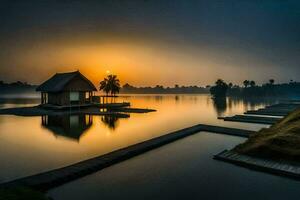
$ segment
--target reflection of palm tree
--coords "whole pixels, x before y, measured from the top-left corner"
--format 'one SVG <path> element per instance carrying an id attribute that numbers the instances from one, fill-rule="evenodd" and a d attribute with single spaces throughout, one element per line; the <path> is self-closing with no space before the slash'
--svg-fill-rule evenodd
<path id="1" fill-rule="evenodd" d="M 218 116 L 222 116 L 226 110 L 227 108 L 227 106 L 226 97 L 222 98 L 217 98 L 213 99 L 213 101 L 214 107 L 216 111 Z"/>
<path id="2" fill-rule="evenodd" d="M 116 129 L 118 120 L 119 118 L 117 116 L 111 115 L 106 115 L 101 117 L 101 121 L 111 129 L 114 130 Z"/>

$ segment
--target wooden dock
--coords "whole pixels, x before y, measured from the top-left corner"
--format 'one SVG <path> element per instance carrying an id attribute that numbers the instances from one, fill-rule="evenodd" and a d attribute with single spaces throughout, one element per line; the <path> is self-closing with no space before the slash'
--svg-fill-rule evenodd
<path id="1" fill-rule="evenodd" d="M 280 120 L 280 118 L 270 117 L 253 116 L 245 115 L 234 115 L 236 116 L 226 117 L 218 117 L 218 119 L 222 119 L 225 121 L 244 122 L 249 123 L 269 124 L 273 124 Z"/>
<path id="2" fill-rule="evenodd" d="M 231 135 L 246 137 L 255 132 L 253 131 L 232 128 L 222 127 L 200 124 L 194 126 L 173 132 L 167 134 L 156 138 L 151 139 L 147 141 L 143 142 L 103 155 L 61 168 L 42 173 L 26 177 L 9 182 L 0 184 L 0 187 L 8 187 L 25 186 L 44 191 L 49 189 L 90 174 L 117 163 L 151 150 L 172 142 L 190 135 L 204 131 L 212 132 Z"/>
<path id="3" fill-rule="evenodd" d="M 246 112 L 243 114 L 259 115 L 277 116 L 278 116 L 282 117 L 287 115 L 290 113 L 287 111 L 275 111 L 259 110 L 251 110 Z"/>
<path id="4" fill-rule="evenodd" d="M 220 117 L 217 119 L 222 119 L 225 121 L 243 122 L 250 123 L 270 124 L 270 125 L 274 124 L 280 120 L 281 119 L 277 117 L 283 117 L 287 115 L 294 110 L 298 108 L 299 108 L 300 104 L 279 103 L 277 104 L 272 105 L 256 110 L 250 110 L 245 112 L 246 115 L 238 115 L 227 117 Z M 261 116 L 256 116 L 258 115 L 263 115 Z"/>
<path id="5" fill-rule="evenodd" d="M 277 108 L 286 109 L 290 109 L 290 108 L 294 109 L 300 106 L 300 104 L 294 104 L 282 103 L 278 103 L 280 104 L 275 104 L 268 106 L 265 107 L 268 108 Z"/>
<path id="6" fill-rule="evenodd" d="M 46 115 L 51 116 L 72 115 L 78 115 L 82 114 L 91 115 L 95 115 L 104 116 L 109 115 L 118 117 L 122 118 L 129 117 L 129 115 L 125 113 L 108 111 L 100 111 L 100 109 L 96 108 L 84 108 L 80 109 L 62 110 L 50 110 L 43 108 L 39 106 L 34 106 L 30 107 L 24 107 L 12 108 L 0 109 L 0 115 L 7 115 L 26 116 L 30 117 L 35 116 L 42 116 Z"/>
<path id="7" fill-rule="evenodd" d="M 251 169 L 270 173 L 300 180 L 300 165 L 297 165 L 289 163 L 282 161 L 276 161 L 265 159 L 253 157 L 237 153 L 233 151 L 230 151 L 226 150 L 214 156 L 214 159 L 220 160 L 234 164 L 245 167 Z"/>
<path id="8" fill-rule="evenodd" d="M 297 100 L 284 100 L 279 102 L 279 103 L 290 104 L 298 104 L 300 107 L 300 100 L 299 99 Z"/>
<path id="9" fill-rule="evenodd" d="M 104 108 L 116 108 L 129 107 L 130 105 L 130 103 L 129 102 L 115 103 L 99 103 L 93 102 L 95 103 L 76 104 L 65 105 L 59 106 L 61 105 L 44 104 L 38 105 L 42 108 L 56 110 L 61 110 L 76 109 L 80 109 L 93 107 Z"/>
<path id="10" fill-rule="evenodd" d="M 108 115 L 124 117 L 129 116 L 127 113 L 144 113 L 157 111 L 152 109 L 132 108 L 124 108 L 123 109 L 121 105 L 116 105 L 111 107 L 109 107 L 113 109 L 108 109 L 108 107 L 105 111 L 101 111 L 100 108 L 96 107 L 87 107 L 67 109 L 47 109 L 44 107 L 39 106 L 25 107 L 10 108 L 0 109 L 0 115 L 7 115 L 26 116 L 41 116 L 48 115 L 52 116 L 63 115 L 77 115 L 81 114 L 94 115 L 98 115 L 103 116 Z"/>
<path id="11" fill-rule="evenodd" d="M 285 116 L 287 115 L 294 110 L 300 107 L 300 104 L 288 103 L 278 103 L 280 104 L 276 104 L 268 106 L 267 106 L 264 108 L 263 108 L 256 110 L 251 110 L 244 113 L 244 114 L 261 115 L 279 116 Z"/>
<path id="12" fill-rule="evenodd" d="M 148 109 L 136 108 L 132 108 L 124 107 L 122 108 L 114 108 L 108 109 L 108 110 L 116 112 L 132 113 L 143 113 L 156 112 L 156 110 L 154 109 Z"/>

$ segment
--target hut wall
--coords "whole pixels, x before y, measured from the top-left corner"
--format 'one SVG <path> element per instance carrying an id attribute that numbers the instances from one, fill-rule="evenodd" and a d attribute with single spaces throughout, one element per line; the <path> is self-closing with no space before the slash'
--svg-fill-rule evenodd
<path id="1" fill-rule="evenodd" d="M 69 95 L 65 92 L 60 92 L 56 93 L 48 93 L 48 103 L 56 105 L 68 105 L 69 103 Z"/>
<path id="2" fill-rule="evenodd" d="M 73 102 L 70 101 L 70 92 L 61 92 L 57 93 L 48 93 L 48 102 L 49 104 L 58 105 L 62 105 L 79 104 L 85 104 L 85 92 L 79 92 L 79 101 Z"/>
<path id="3" fill-rule="evenodd" d="M 86 100 L 85 96 L 85 92 L 79 92 L 79 104 L 85 104 L 85 100 Z"/>

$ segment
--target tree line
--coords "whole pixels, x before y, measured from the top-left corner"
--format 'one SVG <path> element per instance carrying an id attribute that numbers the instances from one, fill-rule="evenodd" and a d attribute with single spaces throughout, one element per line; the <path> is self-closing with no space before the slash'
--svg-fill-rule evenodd
<path id="1" fill-rule="evenodd" d="M 144 94 L 194 94 L 209 93 L 215 98 L 220 98 L 228 96 L 239 97 L 257 97 L 280 96 L 300 96 L 300 82 L 296 82 L 292 80 L 289 83 L 275 84 L 275 80 L 271 79 L 267 82 L 261 85 L 257 85 L 254 80 L 243 80 L 243 86 L 235 85 L 231 83 L 227 83 L 223 80 L 219 79 L 216 81 L 214 86 L 199 87 L 197 86 L 182 86 L 176 85 L 173 87 L 165 87 L 161 85 L 158 85 L 154 87 L 136 87 L 131 85 L 127 83 L 120 87 L 120 82 L 116 75 L 108 75 L 104 80 L 100 82 L 100 91 L 102 91 L 108 95 L 114 96 L 119 92 L 123 93 Z"/>
<path id="2" fill-rule="evenodd" d="M 15 93 L 24 92 L 31 92 L 35 91 L 36 86 L 35 85 L 31 85 L 26 82 L 16 81 L 17 82 L 8 83 L 1 80 L 0 81 L 0 90 L 1 94 Z"/>
<path id="3" fill-rule="evenodd" d="M 143 94 L 188 94 L 192 94 L 207 93 L 209 92 L 209 88 L 208 87 L 190 86 L 184 86 L 174 85 L 174 87 L 165 87 L 161 85 L 157 85 L 154 87 L 137 87 L 130 85 L 127 83 L 121 88 L 121 92 L 124 93 Z"/>
<path id="4" fill-rule="evenodd" d="M 243 86 L 235 85 L 231 83 L 227 83 L 223 80 L 222 79 L 218 79 L 215 83 L 215 85 L 210 88 L 210 92 L 212 96 L 216 98 L 229 96 L 246 97 L 257 97 L 280 96 L 295 96 L 299 97 L 300 95 L 300 82 L 296 82 L 292 80 L 288 83 L 275 84 L 275 80 L 271 78 L 268 82 L 261 85 L 257 85 L 255 81 L 251 80 L 244 80 L 243 82 Z"/>

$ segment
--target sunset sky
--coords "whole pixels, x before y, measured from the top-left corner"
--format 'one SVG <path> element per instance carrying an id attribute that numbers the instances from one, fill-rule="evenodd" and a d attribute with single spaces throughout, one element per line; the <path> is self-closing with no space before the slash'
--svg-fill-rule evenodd
<path id="1" fill-rule="evenodd" d="M 105 76 L 107 70 L 119 76 L 122 84 L 127 82 L 134 85 L 141 86 L 162 84 L 166 86 L 181 85 L 202 85 L 211 84 L 218 78 L 240 84 L 244 79 L 252 79 L 260 83 L 265 82 L 272 78 L 277 82 L 284 82 L 292 80 L 300 81 L 300 1 L 296 0 L 228 0 L 224 1 L 210 0 L 131 0 L 73 1 L 69 0 L 57 1 L 16 1 L 2 0 L 0 6 L 0 79 L 9 82 L 19 80 L 35 84 L 40 83 L 56 72 L 73 71 L 78 69 L 95 83 Z"/>

